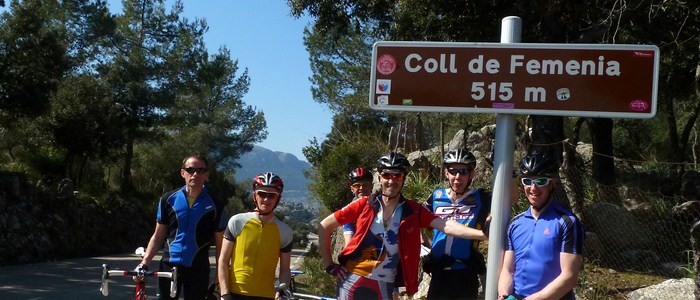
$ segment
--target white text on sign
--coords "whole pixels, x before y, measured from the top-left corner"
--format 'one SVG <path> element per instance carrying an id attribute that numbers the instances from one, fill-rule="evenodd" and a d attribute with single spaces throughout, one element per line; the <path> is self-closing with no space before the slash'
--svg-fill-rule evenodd
<path id="1" fill-rule="evenodd" d="M 614 60 L 606 60 L 603 55 L 598 56 L 595 60 L 586 59 L 582 60 L 570 60 L 548 59 L 538 60 L 532 59 L 528 60 L 524 55 L 516 54 L 512 54 L 508 62 L 508 73 L 513 74 L 524 72 L 530 75 L 559 75 L 582 76 L 611 76 L 616 77 L 622 75 L 621 67 L 619 62 Z M 455 54 L 441 54 L 437 57 L 433 57 L 424 59 L 421 55 L 413 53 L 406 56 L 404 63 L 406 70 L 411 73 L 423 72 L 430 73 L 456 74 L 459 72 L 457 59 Z M 470 74 L 498 74 L 501 70 L 501 63 L 497 58 L 485 59 L 483 54 L 467 61 L 466 68 Z"/>

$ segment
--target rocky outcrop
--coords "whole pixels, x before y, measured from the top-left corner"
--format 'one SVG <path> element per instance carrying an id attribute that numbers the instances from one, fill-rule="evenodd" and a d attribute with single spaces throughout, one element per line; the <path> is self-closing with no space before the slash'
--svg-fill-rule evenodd
<path id="1" fill-rule="evenodd" d="M 692 279 L 686 278 L 681 279 L 670 279 L 658 284 L 633 291 L 628 294 L 629 300 L 680 300 L 687 299 L 689 300 L 696 299 L 694 293 L 694 284 Z"/>

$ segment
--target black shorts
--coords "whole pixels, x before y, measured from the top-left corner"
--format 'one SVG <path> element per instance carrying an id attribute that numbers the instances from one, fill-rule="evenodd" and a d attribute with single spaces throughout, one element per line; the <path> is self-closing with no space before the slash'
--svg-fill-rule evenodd
<path id="1" fill-rule="evenodd" d="M 166 300 L 177 299 L 180 295 L 184 296 L 184 300 L 200 300 L 205 298 L 208 292 L 209 286 L 209 268 L 194 268 L 184 267 L 180 265 L 175 265 L 177 268 L 177 295 L 173 298 L 169 295 L 171 280 L 168 278 L 158 278 L 158 287 L 161 300 Z M 174 265 L 167 262 L 162 261 L 159 270 L 162 271 L 170 271 Z"/>
<path id="2" fill-rule="evenodd" d="M 476 299 L 478 295 L 479 281 L 477 272 L 469 269 L 445 270 L 440 270 L 434 267 L 427 297 L 428 300 L 450 299 L 449 300 L 463 299 L 467 300 Z"/>

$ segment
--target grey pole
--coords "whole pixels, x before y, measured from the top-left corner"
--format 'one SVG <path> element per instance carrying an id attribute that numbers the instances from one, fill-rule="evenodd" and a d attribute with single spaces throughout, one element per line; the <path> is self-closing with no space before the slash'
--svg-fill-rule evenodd
<path id="1" fill-rule="evenodd" d="M 516 121 L 513 114 L 497 114 L 496 119 L 495 147 L 494 152 L 494 177 L 493 196 L 491 212 L 492 218 L 490 226 L 485 297 L 486 300 L 493 300 L 498 298 L 498 278 L 500 271 L 505 244 L 505 238 L 511 205 L 513 181 L 512 175 L 513 169 L 515 127 Z M 515 16 L 510 16 L 502 19 L 501 43 L 520 43 L 522 22 L 520 18 Z"/>

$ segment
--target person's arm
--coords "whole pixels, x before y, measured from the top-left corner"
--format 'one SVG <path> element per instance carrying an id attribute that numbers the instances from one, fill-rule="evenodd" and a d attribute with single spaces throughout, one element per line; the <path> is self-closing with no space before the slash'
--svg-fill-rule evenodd
<path id="1" fill-rule="evenodd" d="M 499 274 L 498 285 L 498 293 L 499 299 L 503 300 L 503 296 L 509 295 L 513 293 L 513 280 L 515 267 L 514 258 L 514 251 L 508 250 L 504 252 L 503 264 Z"/>
<path id="2" fill-rule="evenodd" d="M 436 218 L 431 221 L 430 226 L 450 236 L 452 236 L 466 239 L 479 240 L 485 240 L 489 237 L 481 230 L 478 230 L 464 225 L 457 222 L 453 220 L 446 221 L 440 218 Z"/>
<path id="3" fill-rule="evenodd" d="M 159 223 L 157 223 L 153 234 L 149 241 L 147 248 L 145 252 L 141 261 L 141 264 L 147 266 L 160 249 L 161 245 L 162 245 L 168 230 L 168 225 Z"/>
<path id="4" fill-rule="evenodd" d="M 330 233 L 341 225 L 333 214 L 331 214 L 319 223 L 318 230 L 320 252 L 324 269 L 330 274 L 335 277 L 337 281 L 341 282 L 345 280 L 346 270 L 344 266 L 338 265 L 333 261 L 331 249 L 331 242 Z"/>
<path id="5" fill-rule="evenodd" d="M 428 236 L 425 232 L 421 231 L 421 243 L 427 247 L 432 248 L 432 237 Z"/>
<path id="6" fill-rule="evenodd" d="M 217 267 L 216 269 L 218 270 L 219 259 L 221 254 L 223 243 L 223 239 L 224 231 L 217 231 L 214 233 L 214 237 L 216 246 L 216 253 L 215 260 Z M 215 276 L 214 281 L 216 283 L 220 282 L 218 276 Z"/>
<path id="7" fill-rule="evenodd" d="M 325 268 L 333 264 L 331 249 L 331 240 L 330 233 L 341 225 L 337 220 L 332 213 L 320 222 L 317 229 L 317 233 L 319 237 L 319 249 L 322 260 L 323 266 Z"/>
<path id="8" fill-rule="evenodd" d="M 290 268 L 291 256 L 291 252 L 282 252 L 280 253 L 279 262 L 280 263 L 279 270 L 279 282 L 287 284 L 289 287 L 290 283 L 291 273 Z"/>
<path id="9" fill-rule="evenodd" d="M 223 239 L 222 244 L 221 251 L 217 261 L 217 277 L 219 284 L 220 294 L 223 295 L 230 294 L 228 282 L 229 282 L 229 268 L 231 268 L 233 264 L 234 257 L 232 256 L 233 250 L 235 247 L 235 242 L 227 239 Z M 230 279 L 235 281 L 235 278 Z"/>
<path id="10" fill-rule="evenodd" d="M 560 252 L 560 261 L 561 273 L 551 282 L 541 290 L 527 297 L 526 300 L 545 299 L 559 299 L 575 288 L 577 284 L 579 270 L 581 269 L 582 263 L 582 255 Z"/>

